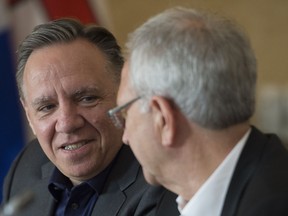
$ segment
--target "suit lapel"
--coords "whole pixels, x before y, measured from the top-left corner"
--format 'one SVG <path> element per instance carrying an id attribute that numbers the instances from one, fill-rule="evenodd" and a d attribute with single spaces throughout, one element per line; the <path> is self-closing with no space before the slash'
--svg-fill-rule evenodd
<path id="1" fill-rule="evenodd" d="M 121 207 L 125 201 L 126 199 L 124 194 L 115 183 L 112 182 L 110 186 L 108 191 L 106 191 L 99 196 L 95 206 L 92 213 L 92 216 L 112 216 L 117 215 Z"/>
<path id="2" fill-rule="evenodd" d="M 36 206 L 39 208 L 35 209 L 34 210 L 33 214 L 38 215 L 49 216 L 53 215 L 54 210 L 55 206 L 55 202 L 48 189 L 49 180 L 52 172 L 54 168 L 54 166 L 50 161 L 42 166 L 42 179 L 39 183 L 34 186 L 33 191 L 34 191 L 36 196 L 34 201 L 38 202 Z"/>
<path id="3" fill-rule="evenodd" d="M 95 206 L 92 213 L 92 216 L 99 216 L 97 215 L 106 216 L 115 216 L 120 210 L 126 200 L 125 189 L 135 182 L 140 166 L 136 161 L 131 151 L 127 146 L 123 146 L 120 151 L 112 167 L 102 192 L 99 196 Z"/>
<path id="4" fill-rule="evenodd" d="M 250 135 L 241 154 L 229 186 L 227 194 L 225 199 L 221 216 L 233 216 L 236 212 L 246 187 L 250 180 L 254 172 L 257 167 L 264 148 L 264 145 L 267 140 L 256 128 L 252 127 L 252 130 Z"/>

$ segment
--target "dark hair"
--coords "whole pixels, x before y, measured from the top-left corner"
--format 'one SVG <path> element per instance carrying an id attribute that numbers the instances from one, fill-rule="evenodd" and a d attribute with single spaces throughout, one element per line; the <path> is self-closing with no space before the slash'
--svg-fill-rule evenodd
<path id="1" fill-rule="evenodd" d="M 77 39 L 84 39 L 92 43 L 103 52 L 107 59 L 108 65 L 108 71 L 113 73 L 116 81 L 119 82 L 121 70 L 124 62 L 124 60 L 121 53 L 121 49 L 112 33 L 103 27 L 98 26 L 93 24 L 84 25 L 79 21 L 74 19 L 66 18 L 55 20 L 47 23 L 36 26 L 33 30 L 24 40 L 20 45 L 18 51 L 18 64 L 16 76 L 18 89 L 20 97 L 23 98 L 23 92 L 22 90 L 24 69 L 28 59 L 32 52 L 37 49 L 54 44 L 61 43 L 68 43 L 73 41 Z"/>

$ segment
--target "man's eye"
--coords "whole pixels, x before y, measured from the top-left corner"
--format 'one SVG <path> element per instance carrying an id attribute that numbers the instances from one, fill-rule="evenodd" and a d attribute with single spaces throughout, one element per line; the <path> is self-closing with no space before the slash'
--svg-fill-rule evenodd
<path id="1" fill-rule="evenodd" d="M 100 99 L 96 96 L 85 96 L 81 98 L 80 101 L 88 103 L 91 103 L 97 101 L 97 99 Z"/>
<path id="2" fill-rule="evenodd" d="M 55 106 L 56 105 L 51 104 L 49 105 L 42 106 L 38 108 L 38 111 L 43 112 L 48 112 L 52 110 Z"/>

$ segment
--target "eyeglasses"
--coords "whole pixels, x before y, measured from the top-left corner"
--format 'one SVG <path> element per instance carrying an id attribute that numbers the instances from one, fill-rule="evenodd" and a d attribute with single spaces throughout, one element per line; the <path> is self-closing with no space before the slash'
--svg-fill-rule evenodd
<path id="1" fill-rule="evenodd" d="M 135 102 L 141 98 L 141 96 L 139 96 L 135 98 L 120 106 L 118 106 L 114 108 L 109 110 L 108 113 L 108 114 L 115 126 L 115 127 L 120 128 L 124 128 L 125 126 L 125 120 L 127 115 L 127 111 L 130 106 Z"/>

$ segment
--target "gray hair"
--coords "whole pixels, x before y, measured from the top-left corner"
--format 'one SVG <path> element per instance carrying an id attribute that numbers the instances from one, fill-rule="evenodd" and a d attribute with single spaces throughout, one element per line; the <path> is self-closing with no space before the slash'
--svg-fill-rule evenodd
<path id="1" fill-rule="evenodd" d="M 131 34 L 127 43 L 131 83 L 138 95 L 144 95 L 149 99 L 153 94 L 165 97 L 177 105 L 188 119 L 195 122 L 204 127 L 212 129 L 222 129 L 248 120 L 253 114 L 255 107 L 256 64 L 256 60 L 248 38 L 236 25 L 227 19 L 191 9 L 175 8 L 166 11 L 150 19 Z"/>
<path id="2" fill-rule="evenodd" d="M 81 24 L 78 20 L 67 18 L 64 18 L 56 20 L 36 26 L 33 30 L 24 40 L 20 45 L 18 51 L 18 64 L 16 76 L 17 84 L 20 97 L 24 99 L 22 87 L 23 85 L 23 75 L 26 63 L 29 57 L 33 51 L 47 46 L 59 43 L 68 43 L 76 40 L 77 39 L 84 39 L 92 43 L 103 52 L 107 60 L 108 72 L 111 72 L 116 82 L 119 82 L 122 68 L 124 60 L 121 53 L 121 49 L 116 40 L 114 36 L 106 29 L 102 27 L 95 25 L 85 25 Z"/>

